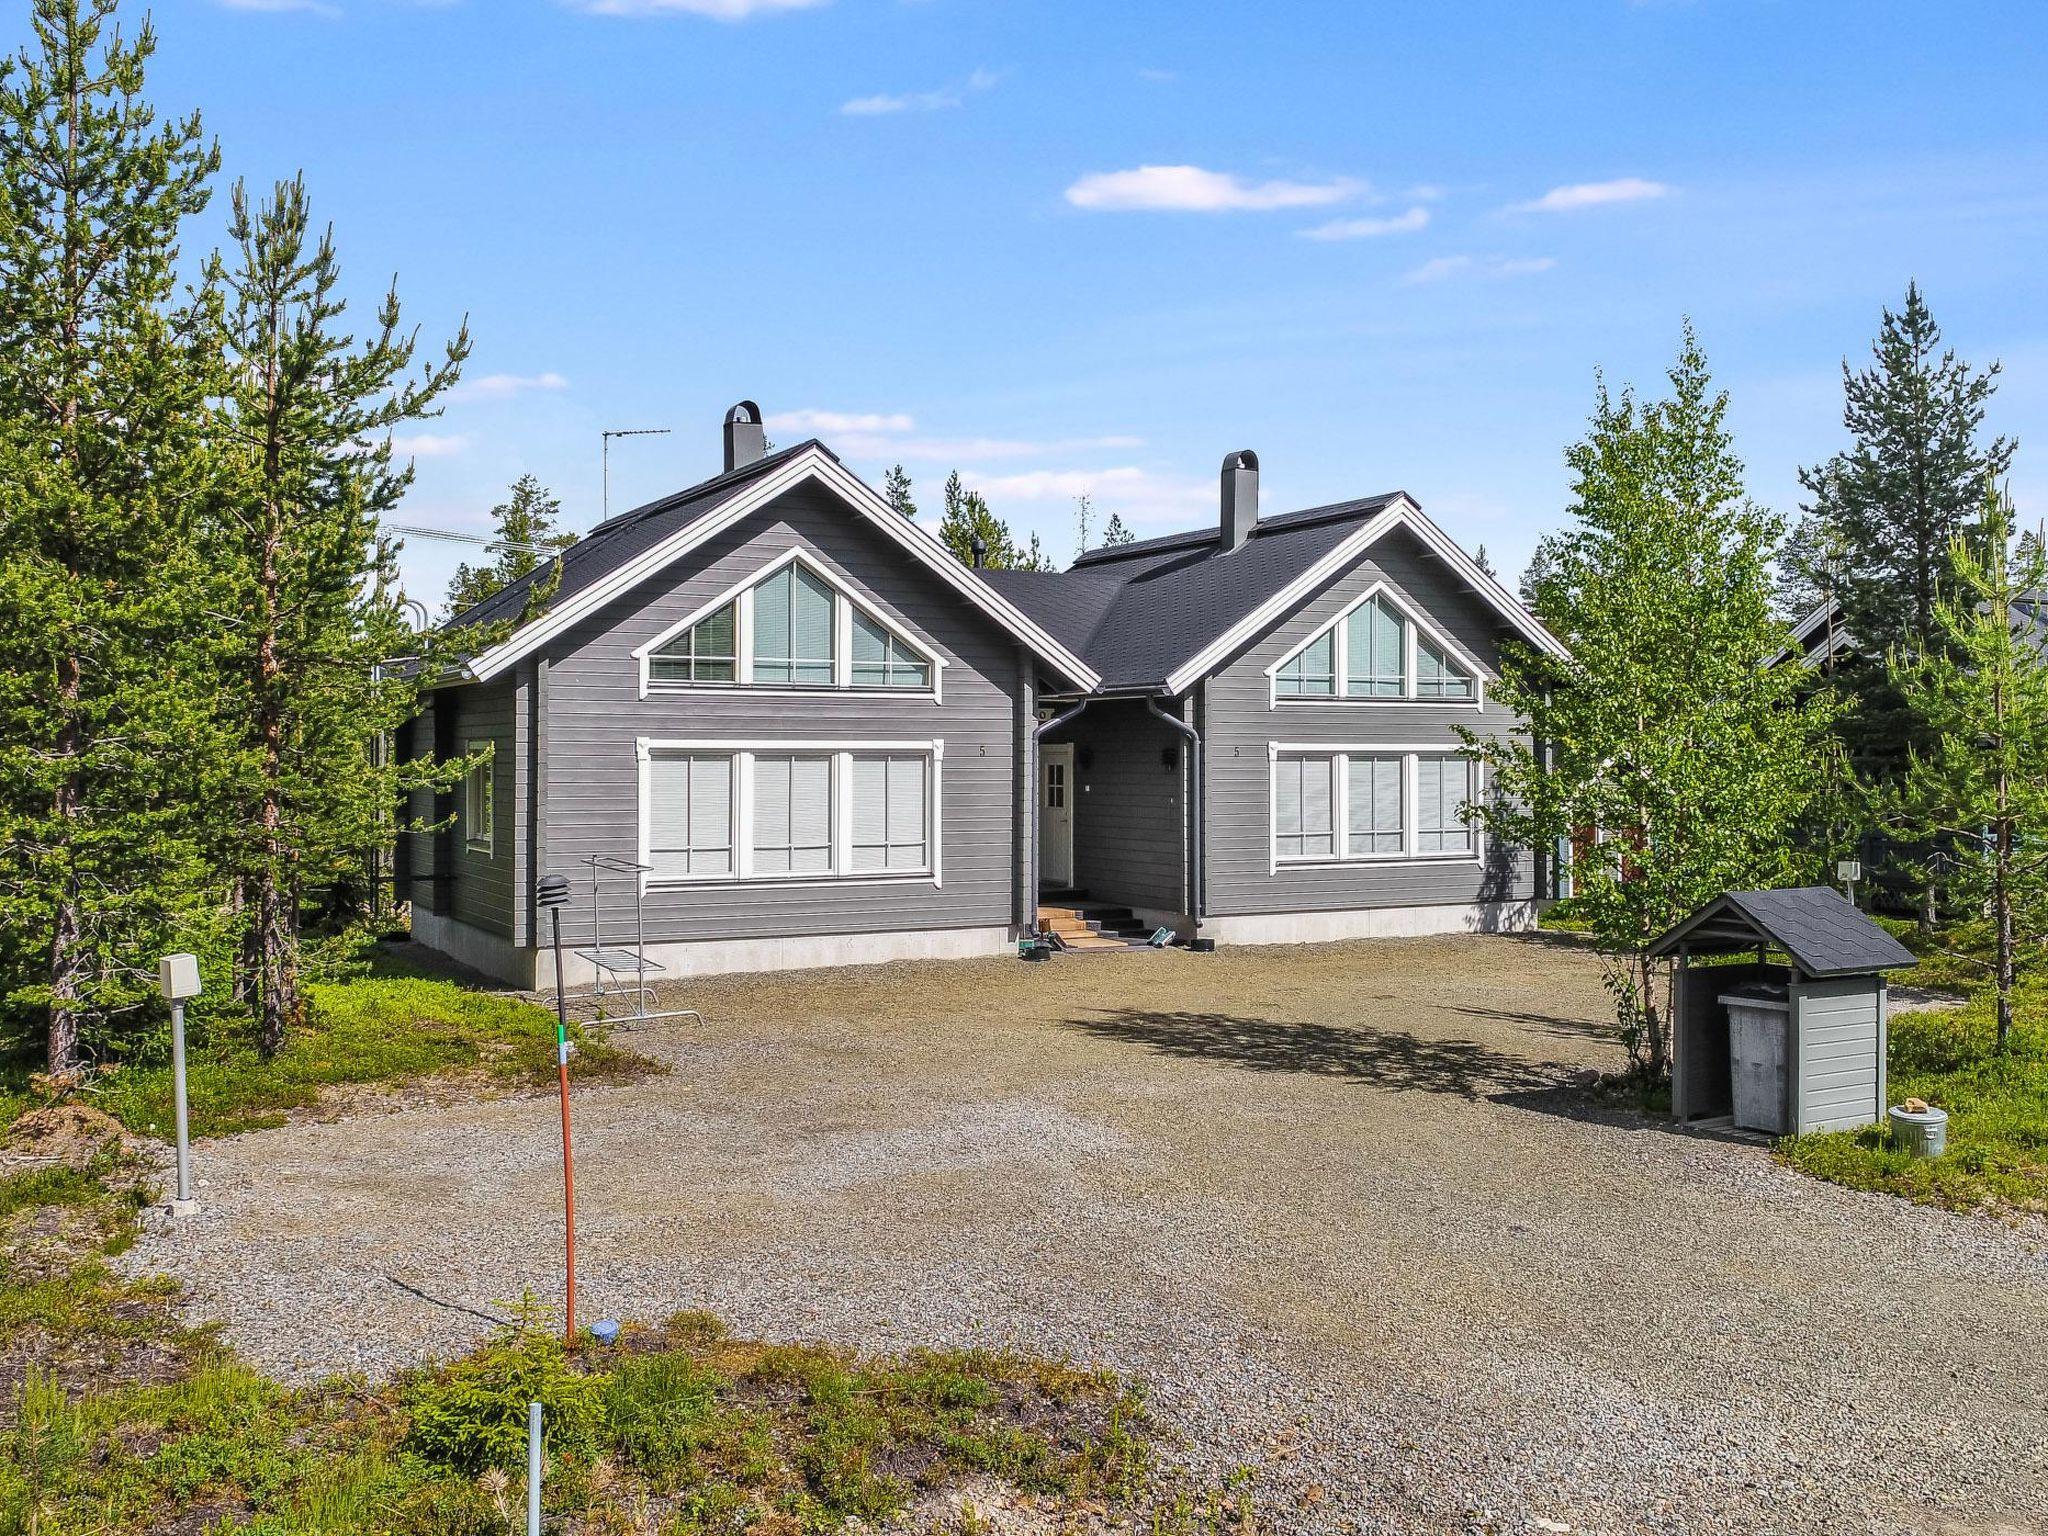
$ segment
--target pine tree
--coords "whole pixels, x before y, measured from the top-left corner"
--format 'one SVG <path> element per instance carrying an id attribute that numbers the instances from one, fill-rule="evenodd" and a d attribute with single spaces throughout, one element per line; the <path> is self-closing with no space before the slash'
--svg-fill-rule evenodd
<path id="1" fill-rule="evenodd" d="M 88 1029 L 144 996 L 157 951 L 202 888 L 190 782 L 206 711 L 205 668 L 191 664 L 190 637 L 201 630 L 199 565 L 190 540 L 193 505 L 206 476 L 197 304 L 176 303 L 179 228 L 205 206 L 218 157 L 194 116 L 160 123 L 142 94 L 156 38 L 146 19 L 129 42 L 111 25 L 115 0 L 34 0 L 33 45 L 0 66 L 0 917 L 7 1006 L 46 1013 L 50 1071 L 66 1076 L 83 1065 Z"/>
<path id="2" fill-rule="evenodd" d="M 475 605 L 537 568 L 549 555 L 575 542 L 575 535 L 560 530 L 561 503 L 532 474 L 524 474 L 511 486 L 507 500 L 491 508 L 498 553 L 495 561 L 479 567 L 459 563 L 447 593 L 447 610 L 452 615 Z"/>
<path id="3" fill-rule="evenodd" d="M 1498 580 L 1498 574 L 1488 556 L 1486 546 L 1482 543 L 1477 546 L 1474 556 L 1474 562 L 1480 571 L 1489 577 Z"/>
<path id="4" fill-rule="evenodd" d="M 1871 367 L 1856 372 L 1844 361 L 1844 424 L 1853 438 L 1850 449 L 1800 475 L 1812 499 L 1804 509 L 1817 525 L 1816 547 L 1839 549 L 1842 557 L 1838 586 L 1846 623 L 1862 648 L 1875 657 L 1903 647 L 1908 653 L 1924 650 L 1949 573 L 1949 550 L 1982 506 L 1982 487 L 2005 476 L 2016 445 L 2002 437 L 1978 443 L 1986 406 L 1995 390 L 1999 364 L 1977 371 L 1941 346 L 1941 334 L 1916 283 L 1909 285 L 1901 312 L 1884 311 Z"/>
<path id="5" fill-rule="evenodd" d="M 1554 575 L 1558 536 L 1553 533 L 1541 536 L 1518 581 L 1518 595 L 1524 607 L 1533 612 L 1540 612 L 1544 605 L 1544 589 Z"/>
<path id="6" fill-rule="evenodd" d="M 1895 650 L 1888 660 L 1891 678 L 1908 705 L 1928 726 L 1928 746 L 1914 753 L 1890 804 L 1904 833 L 1940 850 L 1958 905 L 1975 915 L 1964 930 L 1988 928 L 1999 1052 L 2009 1048 L 2019 957 L 2038 958 L 2048 940 L 2048 653 L 2044 653 L 2039 594 L 2048 588 L 2048 558 L 2037 535 L 2012 540 L 2012 506 L 1993 493 L 1973 534 L 1957 534 L 1950 545 L 1949 570 L 1932 613 L 1932 643 L 1917 655 Z"/>
<path id="7" fill-rule="evenodd" d="M 983 547 L 982 565 L 990 569 L 1042 569 L 1051 568 L 1035 544 L 1027 551 L 1019 549 L 1007 525 L 993 514 L 980 493 L 966 490 L 957 470 L 950 474 L 944 488 L 944 512 L 939 536 L 959 560 L 970 565 L 974 564 L 974 545 L 978 538 Z"/>
<path id="8" fill-rule="evenodd" d="M 1133 543 L 1135 536 L 1122 521 L 1119 513 L 1113 512 L 1103 530 L 1102 547 L 1118 546 Z"/>
<path id="9" fill-rule="evenodd" d="M 364 608 L 380 594 L 378 518 L 397 503 L 412 478 L 412 466 L 394 467 L 390 429 L 437 412 L 436 400 L 455 380 L 469 347 L 466 325 L 437 364 L 412 373 L 417 334 L 402 331 L 395 288 L 382 302 L 370 341 L 359 345 L 346 330 L 331 230 L 313 239 L 303 182 L 293 180 L 252 211 L 243 187 L 236 186 L 229 235 L 235 247 L 232 263 L 216 256 L 211 273 L 228 297 L 219 414 L 235 454 L 220 520 L 223 564 L 235 574 L 244 619 L 235 645 L 243 727 L 233 805 L 243 830 L 235 866 L 246 924 L 237 985 L 254 1009 L 263 1046 L 274 1051 L 300 1013 L 299 912 L 308 888 L 352 877 L 375 842 L 406 771 L 378 761 L 371 742 L 413 712 L 416 674 L 382 666 L 391 638 L 388 616 Z"/>
<path id="10" fill-rule="evenodd" d="M 1590 432 L 1566 454 L 1575 479 L 1571 526 L 1547 542 L 1550 571 L 1535 584 L 1541 618 L 1571 651 L 1564 660 L 1510 647 L 1495 696 L 1530 725 L 1530 735 L 1492 740 L 1461 731 L 1469 747 L 1495 769 L 1493 793 L 1473 811 L 1507 844 L 1547 848 L 1589 826 L 1608 832 L 1607 840 L 1579 846 L 1573 897 L 1602 946 L 1622 1036 L 1637 1067 L 1653 1081 L 1669 1071 L 1667 979 L 1647 953 L 1651 942 L 1691 909 L 1722 891 L 1771 884 L 1788 872 L 1790 831 L 1810 814 L 1830 745 L 1831 697 L 1808 694 L 1797 669 L 1758 666 L 1784 636 L 1770 609 L 1769 557 L 1780 523 L 1747 500 L 1726 423 L 1727 398 L 1712 389 L 1705 358 L 1688 326 L 1667 399 L 1647 403 L 1600 388 Z"/>
<path id="11" fill-rule="evenodd" d="M 1089 531 L 1092 515 L 1092 497 L 1085 492 L 1075 496 L 1077 532 L 1076 554 L 1084 553 L 1089 547 Z"/>
<path id="12" fill-rule="evenodd" d="M 884 482 L 884 493 L 892 509 L 904 517 L 914 519 L 918 512 L 913 496 L 912 480 L 899 462 L 887 472 Z"/>
<path id="13" fill-rule="evenodd" d="M 2003 437 L 1979 444 L 1986 406 L 1995 390 L 1999 366 L 1975 370 L 1941 345 L 1941 334 L 1916 283 L 1909 285 L 1901 312 L 1884 311 L 1870 366 L 1858 372 L 1844 362 L 1844 423 L 1852 438 L 1850 449 L 1802 473 L 1806 517 L 1781 556 L 1781 587 L 1793 602 L 1834 596 L 1853 649 L 1834 664 L 1834 683 L 1852 703 L 1841 719 L 1842 734 L 1856 775 L 1880 797 L 1899 786 L 1913 752 L 1931 747 L 1930 728 L 1893 684 L 1884 659 L 1894 651 L 1917 656 L 1932 642 L 1936 608 L 1947 590 L 1949 548 L 1981 508 L 1982 486 L 2004 476 L 2015 446 Z M 1921 924 L 1932 929 L 1939 896 L 1923 851 L 1891 849 L 1884 863 L 1918 865 Z"/>

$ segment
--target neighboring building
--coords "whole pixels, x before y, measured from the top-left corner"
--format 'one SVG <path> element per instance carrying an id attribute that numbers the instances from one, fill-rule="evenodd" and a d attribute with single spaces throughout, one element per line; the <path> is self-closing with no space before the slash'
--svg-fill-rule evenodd
<path id="1" fill-rule="evenodd" d="M 1454 728 L 1506 734 L 1518 723 L 1486 696 L 1507 640 L 1559 652 L 1558 642 L 1400 493 L 1259 519 L 1257 458 L 1229 456 L 1216 528 L 1088 552 L 1066 573 L 972 571 L 813 441 L 767 454 L 758 407 L 745 401 L 728 414 L 723 474 L 608 521 L 562 554 L 558 589 L 528 615 L 536 572 L 450 622 L 513 626 L 434 693 L 400 750 L 452 757 L 489 743 L 494 757 L 456 794 L 413 810 L 450 828 L 406 837 L 398 872 L 420 942 L 523 986 L 551 976 L 534 898 L 543 871 L 576 881 L 564 938 L 589 942 L 591 858 L 638 866 L 648 952 L 673 975 L 997 952 L 1039 926 L 1042 891 L 1067 906 L 1111 905 L 1189 936 L 1255 942 L 1516 928 L 1532 919 L 1539 873 L 1526 853 L 1492 846 L 1458 811 L 1487 793 Z M 628 936 L 633 920 L 633 870 L 607 886 L 606 935 Z"/>

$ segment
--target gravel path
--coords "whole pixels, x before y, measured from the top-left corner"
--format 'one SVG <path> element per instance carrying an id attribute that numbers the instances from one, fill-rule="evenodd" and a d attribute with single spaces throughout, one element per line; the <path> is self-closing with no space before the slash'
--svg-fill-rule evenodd
<path id="1" fill-rule="evenodd" d="M 672 1062 L 670 1077 L 580 1093 L 576 1109 L 581 1284 L 588 1315 L 651 1316 L 708 1305 L 741 1330 L 878 1347 L 988 1343 L 1071 1353 L 1139 1377 L 1198 1477 L 1253 1467 L 1264 1531 L 2025 1532 L 2048 1512 L 2048 1237 L 1839 1190 L 1790 1174 L 1757 1147 L 1677 1134 L 1591 1109 L 1569 1085 L 1614 1058 L 1594 1027 L 1606 1004 L 1588 956 L 1536 940 L 1460 938 L 1189 955 L 1139 952 L 716 980 L 689 987 L 707 1025 L 635 1042 Z M 246 1355 L 286 1376 L 388 1369 L 471 1341 L 483 1324 L 399 1291 L 387 1274 L 466 1307 L 560 1287 L 558 1131 L 551 1100 L 501 1099 L 289 1128 L 201 1146 L 202 1213 L 178 1228 L 156 1223 L 133 1262 L 178 1273 Z"/>

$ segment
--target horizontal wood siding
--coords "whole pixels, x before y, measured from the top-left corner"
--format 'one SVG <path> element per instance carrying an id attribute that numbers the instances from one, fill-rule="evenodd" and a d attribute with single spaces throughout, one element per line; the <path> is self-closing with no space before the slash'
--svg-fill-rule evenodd
<path id="1" fill-rule="evenodd" d="M 449 910 L 458 920 L 492 934 L 511 939 L 515 930 L 517 844 L 521 815 L 519 746 L 524 734 L 516 728 L 516 678 L 506 677 L 487 684 L 455 689 L 443 695 L 455 712 L 453 751 L 458 756 L 484 740 L 494 744 L 492 775 L 495 826 L 492 850 L 488 853 L 469 847 L 469 829 L 463 824 L 464 796 L 459 781 L 452 798 L 457 821 L 446 843 L 454 875 Z"/>
<path id="2" fill-rule="evenodd" d="M 565 918 L 565 939 L 582 940 L 591 926 L 589 879 L 581 859 L 600 853 L 632 860 L 638 851 L 636 739 L 785 741 L 942 740 L 943 885 L 849 881 L 786 885 L 733 881 L 649 890 L 645 905 L 647 942 L 817 935 L 1007 925 L 1013 920 L 1018 668 L 1015 642 L 828 493 L 806 487 L 756 514 L 565 634 L 547 648 L 545 828 L 547 871 L 571 876 L 577 895 Z M 776 696 L 745 690 L 640 696 L 634 650 L 792 547 L 803 547 L 863 603 L 900 624 L 945 662 L 941 703 L 925 697 Z M 630 884 L 621 876 L 607 888 L 606 935 L 626 937 L 632 916 Z"/>
<path id="3" fill-rule="evenodd" d="M 1178 736 L 1137 701 L 1097 703 L 1048 741 L 1075 743 L 1074 883 L 1096 900 L 1177 913 L 1184 909 L 1184 801 L 1185 765 Z M 1165 767 L 1161 753 L 1173 749 L 1176 767 Z"/>
<path id="4" fill-rule="evenodd" d="M 1420 702 L 1271 704 L 1267 669 L 1358 600 L 1376 581 L 1385 580 L 1401 598 L 1488 669 L 1497 669 L 1503 625 L 1497 614 L 1464 587 L 1405 530 L 1396 530 L 1273 629 L 1210 677 L 1203 685 L 1207 791 L 1205 825 L 1208 913 L 1219 916 L 1523 900 L 1536 894 L 1528 853 L 1483 843 L 1484 861 L 1445 865 L 1425 862 L 1271 870 L 1269 848 L 1269 743 L 1386 745 L 1458 748 L 1457 724 L 1498 736 L 1513 732 L 1517 721 L 1488 697 L 1484 707 Z"/>
<path id="5" fill-rule="evenodd" d="M 1879 1116 L 1878 1015 L 1878 980 L 1870 976 L 1806 982 L 1798 988 L 1800 1112 L 1802 1131 L 1868 1123 Z"/>

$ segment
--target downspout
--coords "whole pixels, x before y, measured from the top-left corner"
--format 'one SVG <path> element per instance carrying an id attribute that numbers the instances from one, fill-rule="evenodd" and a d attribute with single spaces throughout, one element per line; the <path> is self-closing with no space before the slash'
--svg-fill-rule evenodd
<path id="1" fill-rule="evenodd" d="M 1081 714 L 1094 700 L 1088 696 L 1061 713 L 1036 725 L 1031 733 L 1028 771 L 1031 812 L 1028 859 L 1029 872 L 1028 897 L 1030 904 L 1027 927 L 1031 933 L 1036 934 L 1039 893 L 1039 822 L 1042 787 L 1040 782 L 1039 745 L 1047 734 L 1069 723 Z"/>
<path id="2" fill-rule="evenodd" d="M 1145 704 L 1152 714 L 1185 737 L 1189 744 L 1190 764 L 1189 817 L 1190 875 L 1188 886 L 1193 937 L 1199 937 L 1204 913 L 1205 875 L 1203 840 L 1203 745 L 1199 731 L 1178 716 L 1161 708 L 1156 698 L 1148 697 Z"/>

